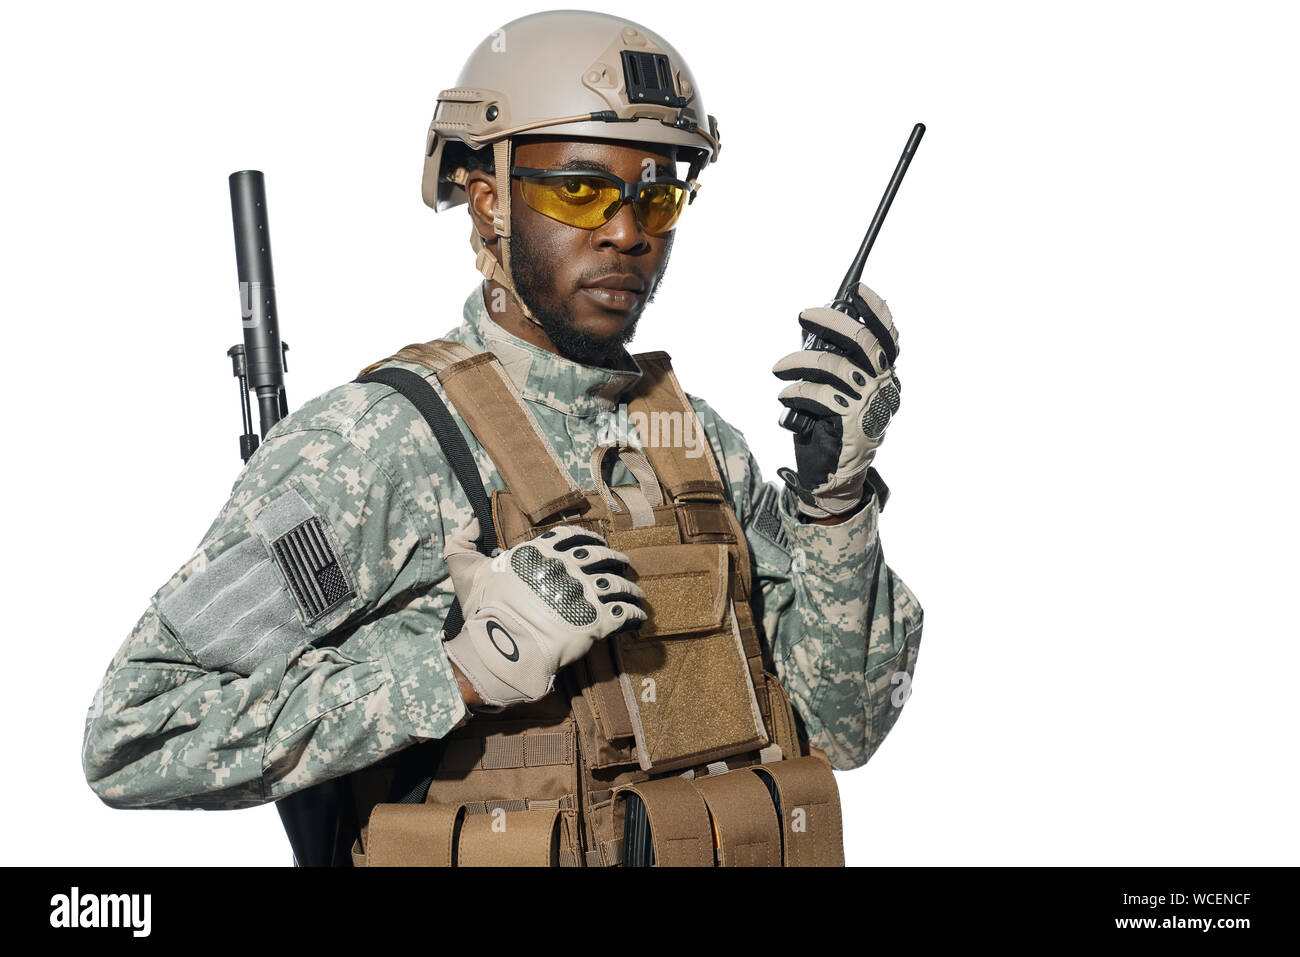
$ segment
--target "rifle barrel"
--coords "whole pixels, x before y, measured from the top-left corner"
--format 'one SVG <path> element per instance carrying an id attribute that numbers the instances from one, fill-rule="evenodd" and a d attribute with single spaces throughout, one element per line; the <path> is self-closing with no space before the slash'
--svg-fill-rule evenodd
<path id="1" fill-rule="evenodd" d="M 244 349 L 248 387 L 257 397 L 262 438 L 288 412 L 284 389 L 285 351 L 279 332 L 264 179 L 261 171 L 243 170 L 229 176 L 243 327 Z"/>

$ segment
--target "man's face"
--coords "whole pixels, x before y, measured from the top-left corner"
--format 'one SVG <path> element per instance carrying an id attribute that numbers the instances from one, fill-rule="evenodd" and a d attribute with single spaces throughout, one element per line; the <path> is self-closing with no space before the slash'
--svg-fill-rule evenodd
<path id="1" fill-rule="evenodd" d="M 667 265 L 674 233 L 652 237 L 637 223 L 631 204 L 625 204 L 606 224 L 590 230 L 564 224 L 531 209 L 523 199 L 518 180 L 512 181 L 510 258 L 515 287 L 562 355 L 575 361 L 608 367 L 619 366 L 624 343 L 630 341 L 643 308 L 651 301 Z M 521 142 L 514 151 L 514 165 L 539 169 L 592 170 L 605 172 L 634 183 L 644 179 L 651 168 L 658 177 L 676 177 L 672 154 L 660 145 L 628 143 L 624 145 L 580 139 Z"/>

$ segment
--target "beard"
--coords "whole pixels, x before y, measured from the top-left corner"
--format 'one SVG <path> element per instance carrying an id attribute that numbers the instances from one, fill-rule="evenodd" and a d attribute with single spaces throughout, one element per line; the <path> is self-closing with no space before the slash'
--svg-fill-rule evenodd
<path id="1" fill-rule="evenodd" d="M 550 273 L 546 264 L 554 259 L 532 245 L 525 232 L 519 231 L 510 238 L 511 272 L 516 291 L 563 357 L 577 363 L 618 370 L 635 368 L 624 346 L 634 337 L 640 313 L 622 330 L 614 336 L 603 338 L 592 335 L 575 327 L 570 309 L 549 288 Z M 663 264 L 649 287 L 644 306 L 652 302 L 666 270 L 675 234 L 670 233 L 667 238 Z"/>

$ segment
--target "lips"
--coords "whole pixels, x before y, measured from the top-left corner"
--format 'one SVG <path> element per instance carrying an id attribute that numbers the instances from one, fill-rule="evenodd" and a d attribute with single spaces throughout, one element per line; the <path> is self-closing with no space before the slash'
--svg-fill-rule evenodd
<path id="1" fill-rule="evenodd" d="M 631 274 L 615 274 L 601 277 L 581 283 L 582 288 L 597 290 L 624 291 L 640 294 L 644 292 L 645 284 L 639 277 Z"/>
<path id="2" fill-rule="evenodd" d="M 623 312 L 629 312 L 635 308 L 640 300 L 640 294 L 629 290 L 620 290 L 603 287 L 583 287 L 580 292 L 596 302 L 600 306 L 607 309 Z"/>
<path id="3" fill-rule="evenodd" d="M 639 277 L 631 274 L 615 274 L 601 277 L 581 284 L 581 292 L 587 295 L 603 308 L 623 312 L 630 312 L 637 306 L 644 292 L 645 284 Z"/>

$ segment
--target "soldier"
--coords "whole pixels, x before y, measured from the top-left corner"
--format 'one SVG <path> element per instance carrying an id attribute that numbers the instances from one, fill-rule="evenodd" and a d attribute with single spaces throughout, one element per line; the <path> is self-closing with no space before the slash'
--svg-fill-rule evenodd
<path id="1" fill-rule="evenodd" d="M 783 404 L 814 416 L 813 433 L 795 441 L 796 471 L 766 484 L 742 436 L 701 399 L 681 392 L 665 353 L 630 356 L 625 347 L 664 273 L 677 223 L 720 147 L 691 71 L 665 39 L 637 24 L 604 14 L 564 11 L 525 16 L 493 34 L 472 54 L 455 87 L 440 94 L 425 153 L 424 201 L 438 211 L 466 203 L 483 280 L 466 298 L 461 325 L 439 340 L 408 347 L 280 420 L 249 462 L 195 554 L 158 592 L 111 664 L 86 718 L 83 761 L 88 783 L 110 807 L 237 808 L 281 800 L 289 830 L 323 810 L 328 832 L 320 854 L 294 840 L 299 862 L 621 864 L 641 839 L 657 863 L 841 863 L 838 799 L 830 770 L 866 763 L 893 725 L 917 658 L 923 611 L 883 560 L 876 531 L 883 487 L 869 466 L 897 404 L 896 335 L 887 305 L 864 285 L 858 290 L 891 341 L 832 309 L 806 309 L 802 326 L 841 343 L 847 355 L 799 350 L 776 363 Z"/>

